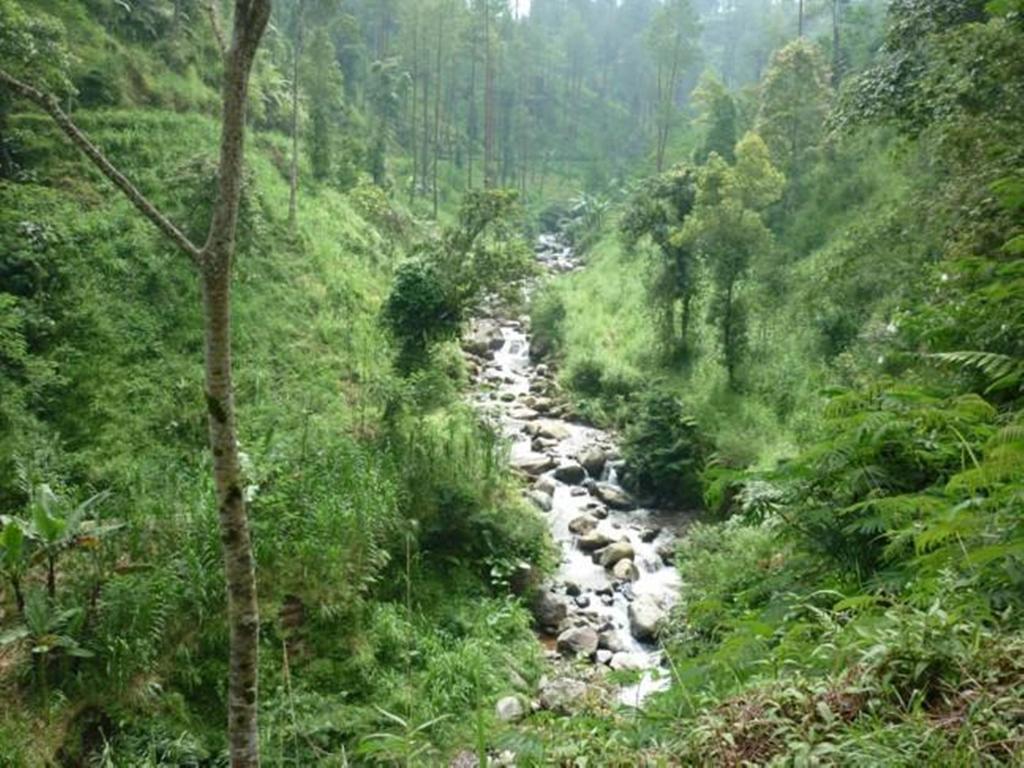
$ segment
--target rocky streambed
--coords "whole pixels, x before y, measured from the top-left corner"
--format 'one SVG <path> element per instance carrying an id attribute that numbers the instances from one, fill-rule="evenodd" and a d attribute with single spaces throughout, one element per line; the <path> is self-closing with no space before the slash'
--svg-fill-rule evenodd
<path id="1" fill-rule="evenodd" d="M 478 318 L 463 344 L 475 381 L 472 398 L 479 410 L 493 421 L 510 442 L 511 462 L 527 482 L 526 496 L 545 516 L 562 558 L 556 572 L 534 599 L 533 612 L 552 661 L 552 674 L 542 682 L 535 707 L 566 711 L 593 686 L 612 691 L 621 704 L 639 707 L 647 695 L 668 685 L 663 656 L 656 644 L 656 633 L 678 593 L 679 575 L 672 563 L 678 517 L 641 507 L 617 481 L 622 462 L 613 435 L 578 421 L 560 395 L 551 369 L 531 359 L 527 318 Z M 578 268 L 571 250 L 552 237 L 542 237 L 537 244 L 537 259 L 552 271 L 565 272 Z M 640 681 L 634 684 L 613 689 L 603 680 L 609 670 L 640 670 Z M 513 707 L 513 702 L 503 700 L 498 706 Z"/>

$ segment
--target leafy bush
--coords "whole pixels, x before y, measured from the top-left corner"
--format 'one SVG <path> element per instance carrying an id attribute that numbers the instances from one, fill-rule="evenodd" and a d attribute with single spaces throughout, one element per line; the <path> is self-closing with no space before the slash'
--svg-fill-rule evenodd
<path id="1" fill-rule="evenodd" d="M 622 477 L 627 486 L 639 492 L 652 495 L 659 501 L 694 507 L 700 505 L 703 497 L 701 477 L 708 452 L 707 439 L 680 399 L 674 393 L 662 388 L 657 388 L 644 392 L 632 409 L 622 447 L 626 465 Z"/>

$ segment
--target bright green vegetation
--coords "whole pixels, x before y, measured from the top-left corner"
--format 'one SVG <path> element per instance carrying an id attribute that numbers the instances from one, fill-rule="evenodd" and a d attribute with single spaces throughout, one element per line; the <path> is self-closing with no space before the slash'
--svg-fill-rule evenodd
<path id="1" fill-rule="evenodd" d="M 800 40 L 775 53 L 757 92 L 731 93 L 712 79 L 702 84 L 699 134 L 690 159 L 661 175 L 635 183 L 589 235 L 588 268 L 549 287 L 534 303 L 534 322 L 561 365 L 561 380 L 593 418 L 622 426 L 636 487 L 692 507 L 694 487 L 704 490 L 704 520 L 690 529 L 677 555 L 685 586 L 664 642 L 672 658 L 674 686 L 641 717 L 600 726 L 594 739 L 624 763 L 631 749 L 683 764 L 1018 765 L 1024 756 L 1021 600 L 1024 595 L 1024 364 L 1020 233 L 1024 202 L 1019 111 L 1023 108 L 1020 7 L 1010 4 L 897 2 L 890 7 L 885 48 L 833 95 L 824 62 L 816 48 Z M 557 737 L 570 741 L 594 724 L 573 722 Z M 691 468 L 707 450 L 700 478 Z"/>
<path id="2" fill-rule="evenodd" d="M 1015 765 L 1024 763 L 1024 108 L 1024 11 L 1019 0 L 666 1 L 533 0 L 528 14 L 513 0 L 278 0 L 253 73 L 233 297 L 235 391 L 261 607 L 260 740 L 264 765 L 444 765 L 455 754 L 515 751 L 518 765 Z M 189 266 L 40 113 L 0 85 L 0 765 L 225 766 L 229 625 L 203 388 L 200 290 Z M 514 303 L 529 265 L 527 237 L 560 229 L 587 266 L 549 281 L 531 299 L 533 338 L 581 415 L 621 433 L 624 481 L 641 496 L 699 518 L 678 541 L 681 598 L 662 634 L 673 684 L 634 713 L 588 697 L 571 717 L 541 711 L 516 724 L 498 722 L 494 701 L 513 692 L 531 700 L 547 666 L 524 598 L 557 564 L 544 517 L 522 498 L 500 437 L 464 402 L 469 373 L 455 341 L 489 294 Z M 235 4 L 212 0 L 0 0 L 0 66 L 54 93 L 82 130 L 192 239 L 204 238 L 216 186 L 221 36 Z"/>

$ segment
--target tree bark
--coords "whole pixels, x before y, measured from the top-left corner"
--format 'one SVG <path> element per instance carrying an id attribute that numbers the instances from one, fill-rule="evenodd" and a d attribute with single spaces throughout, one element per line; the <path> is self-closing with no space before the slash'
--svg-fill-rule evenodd
<path id="1" fill-rule="evenodd" d="M 491 188 L 495 185 L 494 164 L 495 116 L 494 91 L 495 73 L 494 69 L 493 42 L 491 38 L 491 10 L 489 0 L 483 0 L 484 14 L 485 56 L 485 91 L 484 108 L 485 112 L 484 180 L 485 188 Z"/>
<path id="2" fill-rule="evenodd" d="M 298 154 L 298 94 L 299 64 L 302 48 L 303 0 L 297 0 L 294 23 L 295 27 L 293 34 L 291 98 L 291 157 L 289 181 L 289 205 L 288 220 L 290 232 L 295 233 L 297 221 Z"/>
<path id="3" fill-rule="evenodd" d="M 238 448 L 231 372 L 230 285 L 242 181 L 247 90 L 253 61 L 270 16 L 271 0 L 236 0 L 232 42 L 225 54 L 218 190 L 206 243 L 200 249 L 110 162 L 50 96 L 0 70 L 0 82 L 46 111 L 72 142 L 167 238 L 177 245 L 199 269 L 203 299 L 205 351 L 205 384 L 211 450 L 226 579 L 230 646 L 228 720 L 229 751 L 232 768 L 257 768 L 260 762 L 258 720 L 258 660 L 259 622 L 255 570 Z"/>

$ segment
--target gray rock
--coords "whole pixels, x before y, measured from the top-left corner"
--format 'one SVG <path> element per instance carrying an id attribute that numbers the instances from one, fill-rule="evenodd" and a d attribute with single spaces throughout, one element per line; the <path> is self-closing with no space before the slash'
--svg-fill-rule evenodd
<path id="1" fill-rule="evenodd" d="M 575 486 L 570 489 L 570 495 L 575 497 L 579 496 L 583 496 L 588 493 L 586 489 L 578 486 Z"/>
<path id="2" fill-rule="evenodd" d="M 625 510 L 630 510 L 636 507 L 635 501 L 626 491 L 619 487 L 609 483 L 597 483 L 596 487 L 594 491 L 595 495 L 608 506 L 614 509 Z"/>
<path id="3" fill-rule="evenodd" d="M 531 490 L 526 495 L 541 511 L 550 512 L 553 504 L 551 496 L 536 490 Z"/>
<path id="4" fill-rule="evenodd" d="M 556 467 L 554 474 L 555 478 L 562 482 L 572 485 L 577 485 L 585 479 L 586 473 L 583 467 L 579 464 L 575 462 L 568 462 Z"/>
<path id="5" fill-rule="evenodd" d="M 516 397 L 514 393 L 510 392 L 504 392 L 500 394 L 500 399 L 504 402 L 510 403 L 515 401 Z"/>
<path id="6" fill-rule="evenodd" d="M 595 479 L 601 478 L 606 461 L 606 455 L 603 449 L 595 445 L 587 448 L 578 455 L 577 459 L 591 477 Z"/>
<path id="7" fill-rule="evenodd" d="M 567 606 L 562 598 L 546 590 L 539 593 L 533 603 L 533 613 L 538 625 L 545 628 L 557 626 L 567 616 Z"/>
<path id="8" fill-rule="evenodd" d="M 542 454 L 529 454 L 514 461 L 513 466 L 531 476 L 538 476 L 551 469 L 555 466 L 554 460 L 549 456 Z"/>
<path id="9" fill-rule="evenodd" d="M 615 542 L 615 539 L 603 531 L 594 530 L 589 533 L 580 537 L 577 541 L 577 547 L 582 550 L 591 552 L 602 549 Z"/>
<path id="10" fill-rule="evenodd" d="M 589 515 L 582 515 L 575 518 L 568 524 L 568 528 L 571 533 L 578 535 L 584 535 L 592 532 L 598 527 L 598 521 Z"/>
<path id="11" fill-rule="evenodd" d="M 503 722 L 510 723 L 519 722 L 526 714 L 526 710 L 520 697 L 515 695 L 504 697 L 497 702 L 495 708 L 495 713 L 498 719 Z"/>
<path id="12" fill-rule="evenodd" d="M 582 609 L 588 608 L 590 604 L 590 598 L 586 595 L 582 594 L 575 597 L 575 602 L 578 607 Z"/>
<path id="13" fill-rule="evenodd" d="M 603 506 L 599 505 L 592 508 L 589 513 L 599 520 L 603 520 L 608 518 L 609 512 L 607 508 Z"/>
<path id="14" fill-rule="evenodd" d="M 610 666 L 614 669 L 619 670 L 641 670 L 651 668 L 651 663 L 647 654 L 643 653 L 620 652 L 615 654 L 610 662 Z"/>
<path id="15" fill-rule="evenodd" d="M 612 659 L 614 655 L 612 651 L 604 649 L 599 649 L 596 654 L 596 659 L 597 663 L 602 664 L 608 664 Z"/>
<path id="16" fill-rule="evenodd" d="M 627 541 L 617 541 L 604 548 L 600 553 L 597 562 L 601 565 L 607 568 L 611 568 L 621 561 L 627 559 L 631 560 L 634 556 L 634 550 L 632 545 Z"/>
<path id="17" fill-rule="evenodd" d="M 520 407 L 509 410 L 509 417 L 514 420 L 527 421 L 537 418 L 538 413 L 534 410 L 527 407 Z"/>
<path id="18" fill-rule="evenodd" d="M 651 543 L 657 538 L 660 533 L 660 528 L 655 527 L 653 528 L 645 528 L 640 531 L 640 540 L 645 543 Z"/>
<path id="19" fill-rule="evenodd" d="M 538 478 L 534 485 L 536 490 L 549 496 L 553 495 L 556 489 L 556 482 L 551 476 L 545 475 Z"/>
<path id="20" fill-rule="evenodd" d="M 631 633 L 637 639 L 643 641 L 650 641 L 655 640 L 660 627 L 668 615 L 652 595 L 642 595 L 629 604 L 628 613 Z"/>
<path id="21" fill-rule="evenodd" d="M 580 595 L 582 591 L 580 585 L 575 582 L 571 581 L 565 581 L 565 587 L 566 593 L 570 596 L 574 597 Z"/>
<path id="22" fill-rule="evenodd" d="M 568 439 L 571 435 L 569 427 L 562 422 L 551 420 L 544 420 L 537 422 L 538 428 L 537 434 L 538 436 L 560 441 Z"/>
<path id="23" fill-rule="evenodd" d="M 587 695 L 587 687 L 583 682 L 570 678 L 559 678 L 547 683 L 540 691 L 539 701 L 542 708 L 561 714 L 568 715 L 581 704 L 581 700 Z"/>
<path id="24" fill-rule="evenodd" d="M 656 552 L 663 562 L 667 565 L 673 564 L 675 557 L 675 541 L 666 541 L 659 544 L 656 548 Z"/>
<path id="25" fill-rule="evenodd" d="M 599 648 L 614 653 L 625 651 L 626 646 L 619 634 L 614 630 L 610 630 L 599 633 Z"/>
<path id="26" fill-rule="evenodd" d="M 638 580 L 640 576 L 639 572 L 634 562 L 630 559 L 622 559 L 615 563 L 612 571 L 613 577 L 619 580 L 632 582 Z"/>
<path id="27" fill-rule="evenodd" d="M 598 647 L 598 636 L 595 630 L 587 626 L 568 629 L 557 637 L 557 648 L 564 656 L 577 656 L 581 655 L 589 658 L 594 655 Z"/>

